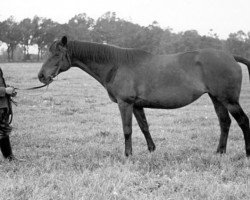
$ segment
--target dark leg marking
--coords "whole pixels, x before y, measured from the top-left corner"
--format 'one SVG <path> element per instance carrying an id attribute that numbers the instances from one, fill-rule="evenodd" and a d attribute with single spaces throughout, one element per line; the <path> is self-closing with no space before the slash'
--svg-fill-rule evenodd
<path id="1" fill-rule="evenodd" d="M 132 137 L 131 139 L 132 131 L 132 120 L 133 104 L 129 104 L 123 101 L 118 101 L 118 104 L 121 115 L 123 128 L 124 135 L 125 141 L 125 155 L 127 156 L 132 155 Z"/>

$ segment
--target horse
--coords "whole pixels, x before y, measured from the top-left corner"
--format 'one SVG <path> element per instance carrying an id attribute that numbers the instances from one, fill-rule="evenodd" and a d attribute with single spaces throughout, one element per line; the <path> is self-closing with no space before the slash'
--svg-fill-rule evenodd
<path id="1" fill-rule="evenodd" d="M 246 65 L 250 74 L 250 61 L 242 57 L 230 54 L 221 50 L 209 49 L 203 49 L 181 53 L 166 55 L 155 55 L 139 49 L 129 48 L 123 48 L 111 45 L 80 41 L 69 41 L 65 35 L 59 40 L 54 41 L 49 48 L 49 55 L 47 59 L 43 64 L 38 74 L 39 81 L 47 85 L 50 84 L 57 75 L 68 70 L 72 67 L 78 67 L 93 77 L 106 89 L 111 101 L 117 103 L 120 111 L 125 141 L 125 155 L 128 156 L 132 155 L 132 115 L 134 114 L 140 128 L 146 139 L 148 149 L 151 153 L 156 148 L 150 133 L 146 117 L 144 112 L 144 108 L 166 109 L 173 109 L 185 106 L 195 101 L 202 95 L 207 93 L 211 99 L 218 117 L 221 133 L 216 153 L 226 153 L 226 148 L 231 121 L 229 112 L 237 122 L 243 133 L 245 142 L 246 157 L 250 157 L 250 135 L 249 120 L 239 103 L 239 98 L 241 89 L 242 77 L 241 66 L 236 62 L 240 62 Z"/>

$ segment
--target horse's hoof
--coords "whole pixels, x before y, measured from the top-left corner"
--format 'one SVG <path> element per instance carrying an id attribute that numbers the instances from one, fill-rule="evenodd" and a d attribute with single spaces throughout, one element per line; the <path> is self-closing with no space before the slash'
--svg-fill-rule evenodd
<path id="1" fill-rule="evenodd" d="M 216 153 L 219 154 L 225 154 L 226 152 L 226 150 L 224 149 L 217 149 Z"/>
<path id="2" fill-rule="evenodd" d="M 8 161 L 11 162 L 15 161 L 13 162 L 26 162 L 24 161 L 26 160 L 17 158 L 13 155 L 9 156 L 5 159 Z"/>
<path id="3" fill-rule="evenodd" d="M 148 146 L 148 150 L 151 152 L 155 151 L 156 147 L 154 144 L 152 146 Z"/>
<path id="4" fill-rule="evenodd" d="M 132 156 L 132 150 L 126 151 L 125 149 L 125 156 L 127 157 Z"/>
<path id="5" fill-rule="evenodd" d="M 250 150 L 246 150 L 246 154 L 247 158 L 250 158 Z"/>

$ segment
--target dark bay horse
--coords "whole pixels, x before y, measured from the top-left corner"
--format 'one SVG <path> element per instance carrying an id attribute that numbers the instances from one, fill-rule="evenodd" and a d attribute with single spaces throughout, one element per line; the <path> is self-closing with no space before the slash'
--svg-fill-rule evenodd
<path id="1" fill-rule="evenodd" d="M 122 120 L 125 143 L 125 155 L 128 156 L 132 154 L 132 115 L 133 113 L 146 139 L 149 151 L 155 151 L 155 145 L 150 134 L 147 121 L 144 112 L 144 108 L 153 108 L 170 109 L 183 107 L 193 102 L 205 93 L 208 93 L 212 101 L 219 120 L 221 130 L 221 134 L 217 151 L 219 153 L 225 153 L 229 130 L 231 122 L 229 113 L 233 116 L 242 130 L 244 135 L 246 155 L 250 157 L 250 138 L 249 119 L 242 109 L 239 103 L 239 98 L 241 89 L 242 77 L 241 67 L 237 62 L 245 63 L 250 71 L 250 62 L 244 58 L 237 56 L 233 56 L 223 51 L 211 49 L 206 49 L 170 55 L 154 55 L 144 51 L 136 49 L 121 48 L 113 46 L 89 42 L 71 41 L 67 41 L 67 37 L 63 36 L 61 40 L 55 41 L 50 48 L 50 56 L 44 63 L 38 75 L 39 79 L 42 83 L 48 84 L 52 82 L 54 77 L 74 66 L 83 70 L 100 82 L 107 91 L 110 99 L 118 104 Z"/>

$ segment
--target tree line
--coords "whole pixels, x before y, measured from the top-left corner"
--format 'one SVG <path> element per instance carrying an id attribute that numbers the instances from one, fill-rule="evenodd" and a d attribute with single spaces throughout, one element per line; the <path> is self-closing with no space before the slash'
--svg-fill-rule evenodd
<path id="1" fill-rule="evenodd" d="M 0 23 L 0 41 L 7 45 L 6 55 L 8 61 L 14 61 L 14 55 L 17 50 L 22 51 L 22 60 L 30 60 L 30 55 L 29 50 L 31 46 L 36 45 L 37 47 L 37 61 L 43 58 L 50 44 L 56 39 L 66 34 L 71 40 L 82 40 L 94 42 L 111 44 L 123 47 L 138 48 L 157 54 L 166 54 L 187 51 L 204 48 L 212 48 L 221 49 L 246 57 L 250 58 L 250 32 L 246 33 L 240 30 L 235 33 L 230 33 L 226 40 L 219 39 L 218 35 L 211 30 L 208 35 L 200 36 L 196 30 L 189 30 L 177 33 L 174 33 L 171 28 L 162 29 L 156 21 L 145 27 L 117 17 L 116 12 L 107 12 L 96 20 L 88 16 L 84 13 L 76 15 L 69 20 L 68 23 L 62 24 L 46 18 L 36 16 L 32 19 L 26 18 L 19 22 L 15 21 L 14 17 L 12 16 Z"/>

